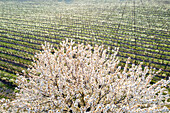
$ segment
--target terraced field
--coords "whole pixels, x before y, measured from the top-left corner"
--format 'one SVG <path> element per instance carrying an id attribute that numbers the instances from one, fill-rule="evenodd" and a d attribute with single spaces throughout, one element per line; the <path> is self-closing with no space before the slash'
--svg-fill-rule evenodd
<path id="1" fill-rule="evenodd" d="M 132 57 L 132 63 L 138 64 L 140 62 L 144 62 L 144 66 L 149 66 L 164 70 L 160 75 L 155 77 L 155 80 L 162 78 L 167 79 L 170 69 L 170 34 L 169 36 L 170 14 L 169 5 L 162 2 L 156 2 L 140 0 L 133 1 L 131 0 L 126 0 L 117 2 L 118 0 L 95 2 L 95 0 L 85 2 L 76 0 L 71 4 L 67 4 L 63 2 L 59 2 L 54 0 L 47 1 L 43 0 L 21 1 L 10 0 L 6 1 L 0 1 L 0 82 L 1 90 L 13 89 L 14 84 L 13 83 L 17 73 L 22 74 L 22 70 L 26 70 L 31 64 L 34 53 L 41 50 L 41 45 L 46 41 L 57 47 L 60 42 L 66 38 L 73 39 L 77 42 L 88 42 L 92 44 L 103 44 L 112 48 L 117 47 L 121 47 L 118 55 L 122 62 L 125 62 L 128 57 Z M 0 94 L 1 95 L 10 96 L 7 94 Z"/>

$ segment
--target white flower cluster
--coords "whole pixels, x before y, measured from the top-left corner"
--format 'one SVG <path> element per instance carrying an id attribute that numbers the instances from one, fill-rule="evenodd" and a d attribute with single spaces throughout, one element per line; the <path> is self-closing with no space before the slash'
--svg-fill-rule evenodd
<path id="1" fill-rule="evenodd" d="M 127 61 L 124 68 L 118 67 L 119 61 L 116 55 L 119 49 L 112 50 L 113 54 L 105 54 L 109 51 L 102 46 L 95 45 L 93 48 L 91 45 L 78 44 L 77 46 L 74 46 L 74 42 L 66 40 L 61 43 L 59 48 L 55 49 L 47 43 L 44 45 L 42 45 L 43 51 L 37 54 L 36 55 L 37 59 L 33 65 L 32 69 L 28 69 L 29 73 L 27 77 L 23 76 L 19 76 L 16 81 L 18 85 L 19 93 L 16 94 L 16 100 L 11 101 L 4 99 L 0 100 L 0 108 L 2 113 L 10 112 L 14 113 L 19 112 L 26 112 L 30 113 L 35 112 L 47 112 L 51 113 L 68 112 L 108 112 L 121 113 L 125 112 L 130 113 L 146 113 L 169 112 L 169 109 L 164 105 L 170 104 L 167 100 L 170 97 L 166 91 L 166 87 L 170 82 L 170 80 L 162 80 L 152 85 L 150 83 L 154 75 L 158 73 L 153 70 L 146 67 L 143 70 L 141 64 L 137 66 L 133 64 L 130 68 L 128 65 L 130 58 Z"/>

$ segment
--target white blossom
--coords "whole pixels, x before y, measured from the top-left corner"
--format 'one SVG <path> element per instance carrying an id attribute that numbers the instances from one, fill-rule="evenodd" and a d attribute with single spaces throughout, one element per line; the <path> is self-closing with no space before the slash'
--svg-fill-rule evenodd
<path id="1" fill-rule="evenodd" d="M 105 49 L 103 45 L 99 46 L 97 45 L 93 47 L 90 45 L 79 44 L 73 47 L 74 41 L 67 40 L 62 42 L 59 48 L 55 50 L 49 43 L 45 43 L 45 45 L 42 45 L 43 50 L 35 55 L 36 59 L 33 64 L 33 67 L 27 70 L 29 72 L 29 76 L 18 76 L 16 82 L 20 91 L 16 94 L 16 98 L 12 101 L 5 99 L 0 99 L 0 108 L 2 113 L 12 112 L 13 113 L 17 112 L 28 113 L 36 112 L 61 113 L 65 111 L 69 112 L 71 109 L 73 113 L 74 112 L 110 112 L 121 113 L 125 112 L 130 113 L 146 113 L 169 112 L 169 109 L 165 105 L 169 104 L 168 99 L 170 97 L 168 93 L 165 88 L 170 82 L 170 80 L 162 80 L 152 85 L 150 82 L 157 72 L 151 68 L 146 67 L 142 70 L 142 62 L 138 65 L 133 64 L 130 68 L 127 63 L 130 63 L 130 57 L 127 61 L 124 68 L 118 65 L 120 61 L 115 57 L 118 52 L 118 47 L 113 50 L 114 53 L 110 56 L 106 54 L 107 50 Z M 54 54 L 50 51 L 53 49 L 54 50 Z M 92 53 L 92 49 L 94 50 Z"/>

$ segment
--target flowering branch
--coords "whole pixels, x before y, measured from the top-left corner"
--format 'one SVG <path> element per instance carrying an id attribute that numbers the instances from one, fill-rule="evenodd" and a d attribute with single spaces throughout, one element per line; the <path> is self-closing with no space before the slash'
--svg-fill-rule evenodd
<path id="1" fill-rule="evenodd" d="M 66 111 L 79 112 L 86 112 L 90 111 L 99 112 L 139 112 L 137 113 L 146 112 L 168 112 L 169 110 L 165 105 L 169 104 L 168 100 L 169 96 L 166 92 L 166 89 L 161 87 L 167 86 L 170 82 L 170 80 L 162 80 L 152 85 L 150 83 L 153 77 L 158 73 L 160 73 L 146 67 L 142 70 L 142 62 L 139 66 L 132 64 L 132 67 L 128 67 L 128 63 L 130 63 L 130 57 L 127 61 L 123 69 L 118 65 L 120 61 L 115 57 L 118 52 L 118 47 L 111 51 L 114 53 L 112 55 L 106 54 L 108 50 L 101 46 L 96 45 L 93 47 L 90 45 L 79 44 L 75 47 L 72 39 L 69 43 L 68 39 L 65 41 L 63 41 L 58 49 L 54 49 L 49 43 L 45 43 L 45 45 L 42 45 L 43 51 L 36 54 L 32 69 L 30 69 L 27 77 L 23 76 L 19 76 L 16 82 L 18 85 L 20 91 L 16 95 L 16 99 L 12 101 L 7 100 L 3 99 L 0 101 L 3 105 L 0 105 L 1 112 L 45 112 L 62 112 Z"/>

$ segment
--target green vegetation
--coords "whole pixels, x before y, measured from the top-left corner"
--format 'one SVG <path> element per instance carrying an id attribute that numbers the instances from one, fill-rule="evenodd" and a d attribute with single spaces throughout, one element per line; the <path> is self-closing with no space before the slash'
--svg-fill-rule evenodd
<path id="1" fill-rule="evenodd" d="M 52 43 L 56 48 L 60 42 L 66 38 L 71 38 L 78 42 L 88 42 L 92 44 L 98 43 L 99 44 L 103 44 L 112 48 L 114 47 L 120 47 L 119 58 L 124 63 L 128 57 L 132 57 L 132 63 L 144 62 L 143 66 L 151 66 L 163 70 L 159 76 L 155 77 L 154 82 L 161 77 L 165 78 L 169 75 L 170 67 L 170 45 L 169 26 L 170 12 L 168 4 L 165 4 L 157 2 L 151 2 L 139 0 L 133 1 L 129 0 L 121 2 L 96 3 L 97 2 L 87 3 L 76 1 L 72 4 L 59 3 L 55 0 L 47 1 L 41 0 L 31 1 L 25 0 L 27 1 L 19 2 L 14 0 L 10 1 L 0 1 L 0 74 L 0 78 L 13 83 L 17 73 L 22 74 L 22 70 L 27 69 L 33 60 L 34 53 L 41 50 L 41 45 L 46 41 Z"/>

